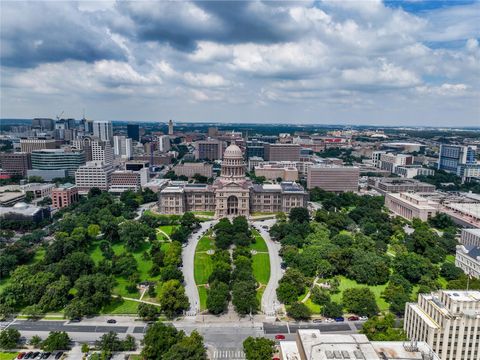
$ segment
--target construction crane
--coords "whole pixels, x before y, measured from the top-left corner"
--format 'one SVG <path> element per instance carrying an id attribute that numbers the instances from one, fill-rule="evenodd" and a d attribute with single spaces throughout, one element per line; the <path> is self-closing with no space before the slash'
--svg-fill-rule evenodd
<path id="1" fill-rule="evenodd" d="M 61 117 L 64 113 L 63 109 L 62 112 L 58 115 L 56 116 L 57 120 L 60 120 Z"/>

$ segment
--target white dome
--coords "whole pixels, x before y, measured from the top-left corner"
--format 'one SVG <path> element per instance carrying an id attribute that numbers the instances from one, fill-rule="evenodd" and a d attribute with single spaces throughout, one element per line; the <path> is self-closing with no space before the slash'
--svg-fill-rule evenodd
<path id="1" fill-rule="evenodd" d="M 243 154 L 240 148 L 236 145 L 232 144 L 227 147 L 224 153 L 224 159 L 227 158 L 243 158 Z"/>
<path id="2" fill-rule="evenodd" d="M 24 209 L 28 207 L 28 205 L 24 202 L 20 202 L 16 203 L 13 207 L 13 208 L 20 209 Z"/>

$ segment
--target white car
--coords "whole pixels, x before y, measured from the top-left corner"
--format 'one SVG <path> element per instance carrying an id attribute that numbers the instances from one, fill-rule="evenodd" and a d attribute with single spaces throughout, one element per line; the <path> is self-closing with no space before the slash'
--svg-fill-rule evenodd
<path id="1" fill-rule="evenodd" d="M 364 321 L 368 320 L 368 317 L 366 316 L 361 316 L 360 318 L 359 316 L 359 321 Z"/>
<path id="2" fill-rule="evenodd" d="M 327 318 L 323 321 L 326 323 L 334 323 L 335 321 L 335 320 L 331 318 Z"/>

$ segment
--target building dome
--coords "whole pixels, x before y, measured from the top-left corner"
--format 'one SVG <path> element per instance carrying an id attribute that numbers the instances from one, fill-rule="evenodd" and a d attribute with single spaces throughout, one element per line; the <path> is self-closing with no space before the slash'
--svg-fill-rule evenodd
<path id="1" fill-rule="evenodd" d="M 243 155 L 241 149 L 236 145 L 232 144 L 227 147 L 224 153 L 224 159 L 243 158 Z"/>
<path id="2" fill-rule="evenodd" d="M 24 202 L 19 202 L 14 205 L 13 204 L 13 208 L 18 209 L 25 209 L 29 206 Z"/>

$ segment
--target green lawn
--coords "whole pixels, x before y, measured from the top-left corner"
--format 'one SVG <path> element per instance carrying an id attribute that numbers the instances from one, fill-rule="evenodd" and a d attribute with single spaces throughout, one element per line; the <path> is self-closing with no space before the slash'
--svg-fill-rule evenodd
<path id="1" fill-rule="evenodd" d="M 263 286 L 259 287 L 256 293 L 256 297 L 261 307 L 261 300 L 266 287 L 267 286 L 261 285 Z"/>
<path id="2" fill-rule="evenodd" d="M 16 359 L 18 352 L 0 352 L 0 360 L 9 360 Z"/>
<path id="3" fill-rule="evenodd" d="M 250 249 L 255 250 L 261 252 L 268 252 L 268 248 L 263 238 L 259 233 L 257 230 L 252 230 L 252 232 L 255 238 L 256 242 L 250 245 Z"/>
<path id="4" fill-rule="evenodd" d="M 252 264 L 254 276 L 257 281 L 262 284 L 267 284 L 270 276 L 270 266 L 269 255 L 264 253 L 259 253 L 253 256 L 252 255 L 253 262 Z"/>
<path id="5" fill-rule="evenodd" d="M 215 243 L 213 238 L 207 233 L 207 234 L 200 239 L 198 243 L 196 248 L 196 252 L 203 252 L 211 249 L 215 249 Z"/>
<path id="6" fill-rule="evenodd" d="M 310 297 L 305 303 L 306 306 L 310 309 L 313 314 L 321 314 L 321 306 L 314 303 L 313 302 Z"/>
<path id="7" fill-rule="evenodd" d="M 446 262 L 452 263 L 455 264 L 455 255 L 450 255 L 452 254 L 448 255 L 447 254 L 445 261 Z"/>
<path id="8" fill-rule="evenodd" d="M 119 301 L 113 300 L 112 303 L 104 307 L 101 312 L 103 314 L 137 314 L 138 307 L 140 303 L 138 302 L 133 301 L 129 300 L 125 300 Z"/>
<path id="9" fill-rule="evenodd" d="M 204 310 L 208 307 L 206 307 L 207 295 L 207 290 L 205 286 L 197 286 L 198 292 L 199 292 L 200 304 L 200 310 Z"/>
<path id="10" fill-rule="evenodd" d="M 208 283 L 208 279 L 213 270 L 213 263 L 210 255 L 206 253 L 202 252 L 203 253 L 197 252 L 194 259 L 194 276 L 196 284 L 199 285 Z"/>
<path id="11" fill-rule="evenodd" d="M 215 214 L 215 212 L 213 211 L 193 211 L 191 212 L 195 215 L 214 216 Z"/>
<path id="12" fill-rule="evenodd" d="M 178 225 L 164 225 L 157 228 L 165 232 L 166 234 L 171 235 L 175 229 L 179 227 Z"/>
<path id="13" fill-rule="evenodd" d="M 341 302 L 342 298 L 342 294 L 345 289 L 356 287 L 363 287 L 368 285 L 360 284 L 353 280 L 348 279 L 344 276 L 340 276 L 340 280 L 341 279 L 339 288 L 340 292 L 331 296 L 332 300 L 337 302 Z M 378 308 L 379 306 L 380 311 L 384 311 L 388 310 L 389 306 L 387 302 L 381 297 L 381 294 L 387 285 L 385 283 L 384 285 L 368 286 L 372 291 L 375 295 L 377 302 Z"/>

